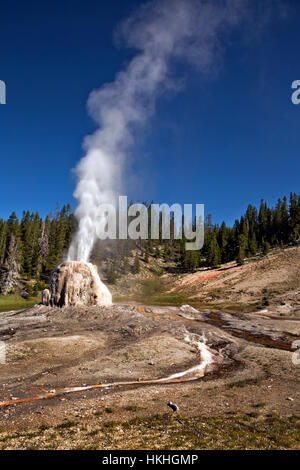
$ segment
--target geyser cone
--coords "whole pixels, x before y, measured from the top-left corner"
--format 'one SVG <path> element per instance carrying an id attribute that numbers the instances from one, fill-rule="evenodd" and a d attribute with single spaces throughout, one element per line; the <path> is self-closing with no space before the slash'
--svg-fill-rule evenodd
<path id="1" fill-rule="evenodd" d="M 60 306 L 58 307 L 69 306 L 84 305 L 88 306 L 95 305 L 112 305 L 112 296 L 108 289 L 100 279 L 97 269 L 93 264 L 74 261 L 67 261 L 60 264 L 53 272 L 50 279 L 49 288 L 49 293 L 47 303 L 53 306 Z"/>

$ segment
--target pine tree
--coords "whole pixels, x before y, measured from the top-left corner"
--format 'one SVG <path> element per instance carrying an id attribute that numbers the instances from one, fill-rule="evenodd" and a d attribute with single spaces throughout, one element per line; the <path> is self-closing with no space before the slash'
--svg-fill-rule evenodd
<path id="1" fill-rule="evenodd" d="M 108 282 L 113 284 L 115 283 L 117 279 L 117 275 L 116 270 L 114 264 L 110 264 L 110 265 L 107 271 L 107 278 Z"/>
<path id="2" fill-rule="evenodd" d="M 245 239 L 243 234 L 240 234 L 238 238 L 237 254 L 236 261 L 238 265 L 242 265 L 244 264 L 245 252 Z"/>
<path id="3" fill-rule="evenodd" d="M 193 272 L 198 268 L 199 264 L 199 252 L 195 250 L 189 250 L 185 252 L 184 266 L 184 270 L 187 272 Z"/>
<path id="4" fill-rule="evenodd" d="M 218 238 L 218 243 L 220 248 L 221 256 L 221 260 L 224 264 L 228 259 L 228 252 L 227 248 L 228 240 L 228 231 L 225 222 L 222 222 L 221 227 L 219 231 Z"/>
<path id="5" fill-rule="evenodd" d="M 163 257 L 165 262 L 168 262 L 169 261 L 170 249 L 167 243 L 165 243 L 164 248 Z"/>
<path id="6" fill-rule="evenodd" d="M 185 272 L 187 263 L 186 261 L 187 253 L 185 245 L 185 238 L 183 237 L 179 242 L 179 249 L 180 263 L 180 267 L 183 272 L 184 270 Z"/>
<path id="7" fill-rule="evenodd" d="M 127 257 L 125 257 L 123 263 L 123 273 L 126 274 L 129 272 L 130 268 L 129 262 Z"/>
<path id="8" fill-rule="evenodd" d="M 259 237 L 258 239 L 260 247 L 263 239 L 266 234 L 267 222 L 267 208 L 266 204 L 262 199 L 261 201 L 260 208 L 258 218 L 258 230 Z"/>
<path id="9" fill-rule="evenodd" d="M 134 263 L 133 268 L 133 272 L 134 274 L 138 274 L 140 271 L 140 263 L 138 254 L 136 254 Z"/>
<path id="10" fill-rule="evenodd" d="M 0 219 L 0 266 L 4 261 L 6 250 L 7 232 L 7 224 L 4 220 Z"/>
<path id="11" fill-rule="evenodd" d="M 216 230 L 212 235 L 208 251 L 207 262 L 209 266 L 214 268 L 218 267 L 221 261 L 221 254 L 219 245 L 217 241 Z"/>
<path id="12" fill-rule="evenodd" d="M 268 255 L 268 254 L 270 250 L 270 245 L 267 241 L 263 241 L 262 246 L 262 251 L 263 255 L 266 255 L 264 256 Z"/>
<path id="13" fill-rule="evenodd" d="M 249 240 L 249 251 L 250 255 L 254 256 L 256 254 L 257 250 L 257 245 L 255 233 L 253 231 L 253 234 L 251 238 Z"/>

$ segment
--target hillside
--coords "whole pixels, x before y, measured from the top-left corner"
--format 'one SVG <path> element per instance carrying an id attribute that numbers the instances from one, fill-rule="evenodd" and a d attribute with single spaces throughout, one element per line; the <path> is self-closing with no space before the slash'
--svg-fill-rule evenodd
<path id="1" fill-rule="evenodd" d="M 183 274 L 173 274 L 174 264 L 164 262 L 162 258 L 157 259 L 151 256 L 148 263 L 140 262 L 140 272 L 136 274 L 129 273 L 118 278 L 115 283 L 109 286 L 113 293 L 116 301 L 132 301 L 136 299 L 148 303 L 168 303 L 172 305 L 188 303 L 196 307 L 214 307 L 232 311 L 256 311 L 262 309 L 284 316 L 289 315 L 300 316 L 300 247 L 290 247 L 283 249 L 274 249 L 266 257 L 256 256 L 246 260 L 244 265 L 239 266 L 234 262 L 224 264 L 216 269 L 202 268 L 193 273 Z M 136 255 L 136 251 L 129 262 L 133 263 Z"/>

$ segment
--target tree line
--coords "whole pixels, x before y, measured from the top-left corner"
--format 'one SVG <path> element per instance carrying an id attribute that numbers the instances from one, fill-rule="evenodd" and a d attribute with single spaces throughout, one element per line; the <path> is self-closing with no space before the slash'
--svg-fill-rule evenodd
<path id="1" fill-rule="evenodd" d="M 193 272 L 202 267 L 216 268 L 223 263 L 235 261 L 240 265 L 244 264 L 245 259 L 258 254 L 266 256 L 271 248 L 298 244 L 300 239 L 300 196 L 291 192 L 288 202 L 287 197 L 279 198 L 275 207 L 269 207 L 265 201 L 261 200 L 259 209 L 249 204 L 245 213 L 230 227 L 223 221 L 221 225 L 213 224 L 211 215 L 206 216 L 205 227 L 204 245 L 201 250 L 190 251 L 185 248 L 186 241 L 184 237 L 180 240 L 176 239 L 175 234 L 176 228 L 173 214 L 171 214 L 170 225 L 170 239 L 163 239 L 161 225 L 163 216 L 160 212 L 159 223 L 159 240 L 150 240 L 151 227 L 150 208 L 149 204 L 149 240 L 128 240 L 98 241 L 92 254 L 92 260 L 98 264 L 105 259 L 109 260 L 107 274 L 110 281 L 114 282 L 119 275 L 125 274 L 130 271 L 136 273 L 140 271 L 141 263 L 149 263 L 150 258 L 163 260 L 167 269 L 179 272 Z M 136 247 L 134 263 L 129 264 L 128 259 L 132 258 L 132 251 Z"/>
<path id="2" fill-rule="evenodd" d="M 223 221 L 221 225 L 213 224 L 211 215 L 206 216 L 204 244 L 203 249 L 196 251 L 186 251 L 185 246 L 186 239 L 175 239 L 175 228 L 174 214 L 171 214 L 170 225 L 170 240 L 163 239 L 161 225 L 162 215 L 160 212 L 159 235 L 158 240 L 108 240 L 96 242 L 91 255 L 91 261 L 105 271 L 109 282 L 115 282 L 118 276 L 129 272 L 138 273 L 142 263 L 148 264 L 150 260 L 160 259 L 168 267 L 178 272 L 192 272 L 201 267 L 216 267 L 223 263 L 236 260 L 237 264 L 243 264 L 246 258 L 257 254 L 266 255 L 272 247 L 283 247 L 290 244 L 298 245 L 300 236 L 300 196 L 292 192 L 289 198 L 278 199 L 276 207 L 269 207 L 265 201 L 261 201 L 259 208 L 249 205 L 245 213 L 230 228 Z M 69 204 L 42 219 L 38 213 L 23 212 L 21 220 L 14 211 L 7 220 L 0 219 L 0 295 L 12 291 L 21 278 L 26 280 L 35 279 L 37 290 L 40 282 L 47 282 L 52 271 L 65 257 L 73 235 L 78 227 Z M 150 208 L 149 203 L 149 234 L 151 231 Z"/>
<path id="3" fill-rule="evenodd" d="M 50 214 L 43 220 L 38 213 L 24 212 L 20 221 L 14 211 L 7 220 L 0 219 L 0 294 L 5 294 L 12 290 L 21 277 L 28 280 L 33 279 L 47 281 L 52 271 L 55 267 L 62 259 L 68 248 L 75 225 L 74 217 L 71 213 L 70 205 L 66 205 L 60 211 L 57 207 L 54 214 Z"/>

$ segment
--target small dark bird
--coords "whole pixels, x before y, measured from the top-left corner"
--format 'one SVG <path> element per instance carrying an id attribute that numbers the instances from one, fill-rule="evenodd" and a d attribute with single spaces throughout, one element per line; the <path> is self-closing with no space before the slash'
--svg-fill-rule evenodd
<path id="1" fill-rule="evenodd" d="M 168 402 L 167 404 L 173 411 L 174 412 L 178 411 L 179 407 L 175 404 L 171 402 Z"/>

